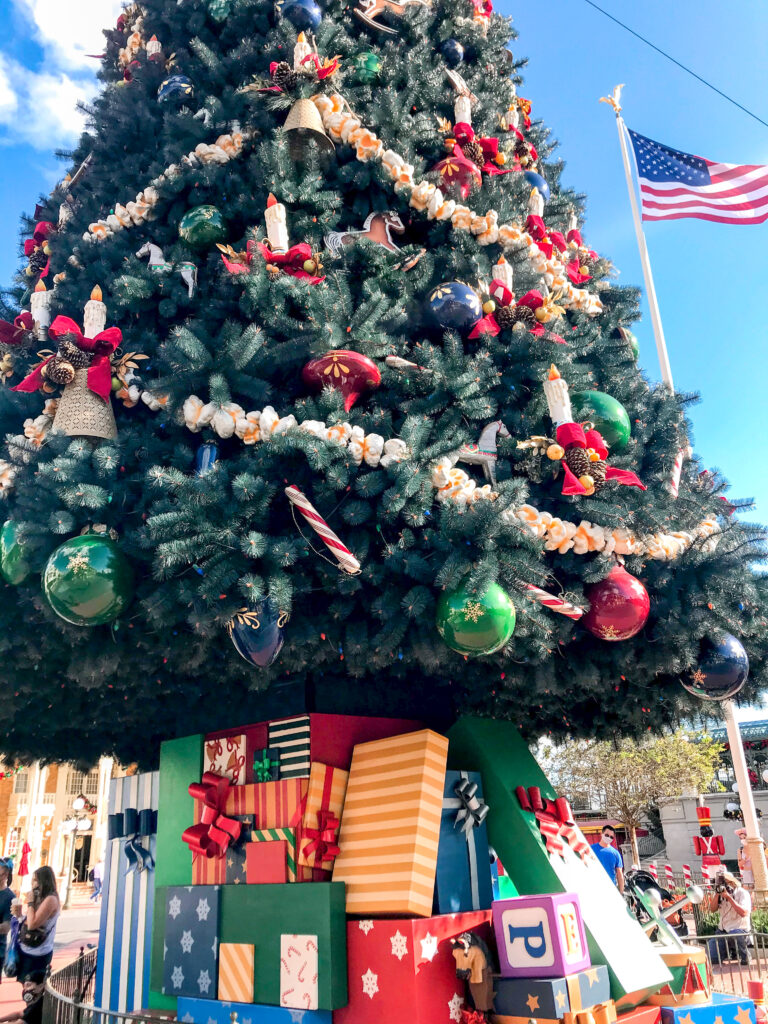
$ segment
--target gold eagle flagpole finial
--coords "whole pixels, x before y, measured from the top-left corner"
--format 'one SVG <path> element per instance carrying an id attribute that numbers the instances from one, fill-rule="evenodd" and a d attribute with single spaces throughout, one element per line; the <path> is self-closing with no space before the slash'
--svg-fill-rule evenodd
<path id="1" fill-rule="evenodd" d="M 621 91 L 624 87 L 623 83 L 615 87 L 611 96 L 607 97 L 601 97 L 599 101 L 610 105 L 614 110 L 617 116 L 621 113 L 622 108 L 620 103 L 621 95 Z"/>

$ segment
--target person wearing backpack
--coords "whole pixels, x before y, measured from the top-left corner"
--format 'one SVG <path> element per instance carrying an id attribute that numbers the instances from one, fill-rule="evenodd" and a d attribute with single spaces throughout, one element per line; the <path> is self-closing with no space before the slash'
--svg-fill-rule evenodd
<path id="1" fill-rule="evenodd" d="M 8 936 L 11 925 L 11 905 L 16 895 L 10 887 L 12 881 L 13 861 L 9 858 L 0 858 L 0 981 L 2 977 L 2 969 L 6 955 Z"/>

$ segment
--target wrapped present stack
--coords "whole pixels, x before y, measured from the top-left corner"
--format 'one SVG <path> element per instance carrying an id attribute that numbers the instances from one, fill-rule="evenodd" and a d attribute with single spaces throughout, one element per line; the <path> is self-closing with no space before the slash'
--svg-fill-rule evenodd
<path id="1" fill-rule="evenodd" d="M 157 806 L 157 835 L 127 835 L 125 820 L 116 823 L 110 878 L 150 877 L 154 903 L 143 911 L 152 921 L 124 954 L 107 935 L 100 948 L 100 978 L 136 977 L 136 964 L 150 962 L 148 991 L 136 984 L 133 1000 L 103 1004 L 126 1011 L 147 1005 L 191 1024 L 382 1024 L 407 1019 L 417 1024 L 558 1022 L 564 1024 L 676 1024 L 681 1007 L 693 1015 L 680 1024 L 714 1024 L 713 1005 L 724 1024 L 756 1024 L 751 1000 L 712 1003 L 706 973 L 691 949 L 654 945 L 627 907 L 574 823 L 567 802 L 556 795 L 512 723 L 463 719 L 444 736 L 415 721 L 308 714 L 163 743 L 152 799 L 135 807 Z M 142 869 L 131 867 L 130 843 L 150 853 Z M 114 814 L 123 813 L 131 796 L 116 801 Z"/>

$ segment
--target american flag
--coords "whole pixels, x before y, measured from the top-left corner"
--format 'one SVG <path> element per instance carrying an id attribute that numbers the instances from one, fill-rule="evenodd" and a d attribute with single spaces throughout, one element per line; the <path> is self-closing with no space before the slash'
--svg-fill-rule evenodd
<path id="1" fill-rule="evenodd" d="M 740 224 L 760 223 L 768 219 L 768 166 L 717 163 L 700 157 L 675 150 L 629 130 L 629 135 L 634 149 L 640 182 L 643 220 L 651 221 L 689 217 L 725 223 Z"/>

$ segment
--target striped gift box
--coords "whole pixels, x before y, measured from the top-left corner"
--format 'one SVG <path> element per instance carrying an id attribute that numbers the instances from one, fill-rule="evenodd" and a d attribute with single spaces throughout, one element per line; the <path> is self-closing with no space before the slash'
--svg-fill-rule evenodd
<path id="1" fill-rule="evenodd" d="M 152 923 L 155 891 L 155 871 L 147 867 L 140 872 L 133 870 L 127 873 L 129 862 L 125 853 L 126 837 L 109 840 L 106 847 L 94 1001 L 96 1005 L 115 1012 L 130 1012 L 148 1006 Z M 152 772 L 111 780 L 108 802 L 108 814 L 119 814 L 128 809 L 158 809 L 159 773 Z M 155 835 L 138 841 L 155 858 Z"/>
<path id="2" fill-rule="evenodd" d="M 348 914 L 431 916 L 432 910 L 448 742 L 446 738 L 428 729 L 411 734 L 362 744 L 354 748 L 339 839 L 340 852 L 334 864 L 333 881 L 346 883 L 346 908 Z"/>
<path id="3" fill-rule="evenodd" d="M 218 1000 L 252 1003 L 254 996 L 254 945 L 242 943 L 219 943 Z"/>
<path id="4" fill-rule="evenodd" d="M 318 813 L 326 811 L 341 819 L 349 775 L 346 771 L 316 762 L 312 762 L 302 827 L 303 831 L 298 858 L 298 863 L 303 866 L 332 868 L 333 859 L 318 857 L 322 852 L 315 843 L 315 837 L 306 835 L 306 829 L 317 830 L 319 825 Z M 334 831 L 338 834 L 338 826 Z"/>
<path id="5" fill-rule="evenodd" d="M 251 842 L 285 841 L 287 845 L 287 854 L 286 858 L 288 877 L 288 882 L 295 882 L 297 878 L 296 851 L 297 839 L 297 832 L 295 828 L 254 829 L 251 833 Z"/>
<path id="6" fill-rule="evenodd" d="M 268 724 L 268 747 L 278 749 L 280 760 L 280 779 L 305 778 L 310 775 L 311 756 L 310 747 L 310 715 L 306 715 L 288 719 L 273 721 Z"/>
<path id="7" fill-rule="evenodd" d="M 254 823 L 254 815 L 237 815 L 241 818 L 243 826 L 241 837 L 237 844 L 230 845 L 224 856 L 207 857 L 198 855 L 193 857 L 192 870 L 192 883 L 196 885 L 214 885 L 234 882 L 238 876 L 236 862 L 242 862 L 241 882 L 245 880 L 245 870 L 244 866 L 245 856 L 243 845 Z M 202 801 L 194 800 L 194 821 L 198 822 L 202 819 L 203 807 Z"/>
<path id="8" fill-rule="evenodd" d="M 303 802 L 307 792 L 308 778 L 296 778 L 260 783 L 256 783 L 233 787 L 228 791 L 225 814 L 235 816 L 254 815 L 254 828 L 262 829 L 297 827 L 301 822 L 303 810 Z"/>

